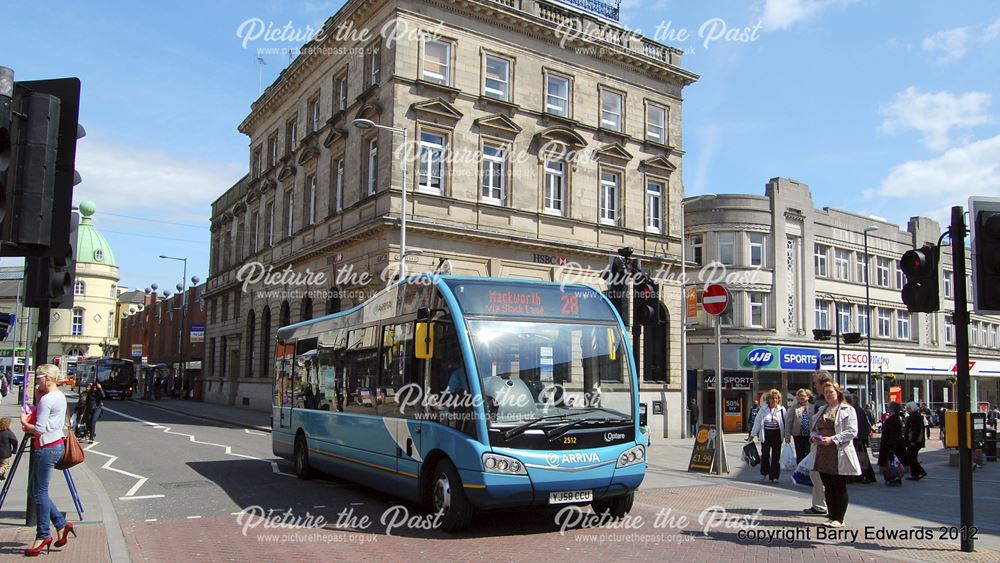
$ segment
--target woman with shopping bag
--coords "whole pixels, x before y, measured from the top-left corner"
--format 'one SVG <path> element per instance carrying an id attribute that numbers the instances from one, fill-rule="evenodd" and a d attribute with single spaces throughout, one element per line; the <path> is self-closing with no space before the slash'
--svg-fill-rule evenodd
<path id="1" fill-rule="evenodd" d="M 766 405 L 759 409 L 749 436 L 748 442 L 758 436 L 761 443 L 761 470 L 762 479 L 766 479 L 773 483 L 777 483 L 780 475 L 780 457 L 783 439 L 785 434 L 785 424 L 786 410 L 782 404 L 780 391 L 772 389 L 765 394 Z"/>

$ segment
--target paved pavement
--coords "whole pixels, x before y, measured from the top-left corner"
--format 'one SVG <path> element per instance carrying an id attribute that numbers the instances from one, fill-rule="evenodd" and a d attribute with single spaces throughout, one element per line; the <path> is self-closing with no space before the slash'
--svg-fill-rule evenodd
<path id="1" fill-rule="evenodd" d="M 95 444 L 86 444 L 88 461 L 74 473 L 86 509 L 82 537 L 51 556 L 74 561 L 111 560 L 156 561 L 236 559 L 326 561 L 330 559 L 436 561 L 527 560 L 568 561 L 619 558 L 662 561 L 666 555 L 682 561 L 834 560 L 885 561 L 1000 561 L 1000 518 L 994 515 L 1000 481 L 1000 463 L 976 472 L 978 552 L 961 554 L 956 540 L 945 537 L 958 522 L 957 469 L 947 465 L 947 452 L 932 448 L 922 457 L 931 476 L 919 483 L 907 482 L 900 489 L 881 485 L 850 485 L 851 503 L 846 523 L 858 536 L 823 537 L 822 519 L 800 515 L 809 500 L 809 491 L 784 481 L 778 485 L 763 484 L 754 468 L 746 468 L 738 458 L 740 439 L 729 441 L 731 475 L 723 478 L 686 473 L 690 442 L 658 439 L 649 450 L 650 467 L 630 517 L 617 523 L 576 522 L 562 530 L 555 511 L 543 509 L 481 513 L 469 531 L 453 536 L 429 528 L 422 508 L 329 475 L 304 482 L 293 477 L 291 463 L 273 458 L 270 435 L 258 428 L 269 423 L 269 414 L 187 401 L 162 400 L 151 404 L 135 401 L 108 401 Z M 16 554 L 31 540 L 32 531 L 21 526 L 25 484 L 19 484 L 0 516 L 0 554 Z M 57 506 L 71 508 L 67 492 L 54 485 Z M 887 539 L 885 533 L 920 535 L 920 539 Z M 409 515 L 408 526 L 393 526 L 393 518 Z M 2 406 L 0 413 L 7 415 L 17 407 Z"/>

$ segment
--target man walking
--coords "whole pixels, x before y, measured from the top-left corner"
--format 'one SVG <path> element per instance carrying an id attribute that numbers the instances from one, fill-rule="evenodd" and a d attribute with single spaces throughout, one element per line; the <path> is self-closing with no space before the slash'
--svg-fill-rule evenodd
<path id="1" fill-rule="evenodd" d="M 923 423 L 925 428 L 926 434 L 926 439 L 931 439 L 931 423 L 932 412 L 928 407 L 927 403 L 921 403 L 919 410 L 920 415 L 924 418 Z"/>
<path id="2" fill-rule="evenodd" d="M 690 430 L 691 428 L 691 436 L 695 436 L 697 433 L 698 422 L 700 417 L 700 411 L 695 398 L 691 398 L 688 407 Z"/>
<path id="3" fill-rule="evenodd" d="M 909 414 L 904 424 L 904 433 L 906 450 L 907 462 L 910 468 L 910 476 L 907 477 L 908 480 L 920 480 L 928 474 L 919 463 L 918 458 L 919 450 L 925 446 L 924 418 L 915 402 L 907 403 L 907 410 Z"/>

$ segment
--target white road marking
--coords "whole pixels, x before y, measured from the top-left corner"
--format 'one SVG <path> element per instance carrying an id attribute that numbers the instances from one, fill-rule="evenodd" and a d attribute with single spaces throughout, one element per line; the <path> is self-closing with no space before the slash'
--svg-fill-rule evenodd
<path id="1" fill-rule="evenodd" d="M 225 455 L 269 463 L 274 474 L 292 477 L 296 476 L 291 473 L 282 472 L 276 462 L 269 460 L 249 455 L 233 453 L 230 446 L 197 440 L 194 435 L 176 432 L 173 432 L 170 427 L 160 425 L 104 407 L 105 410 L 122 417 L 139 422 L 155 429 L 162 429 L 164 433 L 169 434 L 187 437 L 190 442 L 203 445 L 215 446 L 225 449 Z"/>
<path id="2" fill-rule="evenodd" d="M 155 518 L 151 519 L 146 519 L 145 522 L 155 522 L 158 520 Z"/>
<path id="3" fill-rule="evenodd" d="M 324 508 L 327 506 L 325 505 L 316 505 L 311 508 L 318 509 Z"/>
<path id="4" fill-rule="evenodd" d="M 249 429 L 244 429 L 244 431 L 248 434 L 253 435 L 264 436 L 268 436 L 268 433 L 253 431 Z"/>
<path id="5" fill-rule="evenodd" d="M 203 517 L 199 515 L 195 516 L 188 516 L 185 518 L 190 519 L 199 519 Z"/>
<path id="6" fill-rule="evenodd" d="M 119 497 L 119 500 L 137 500 L 159 498 L 163 498 L 166 496 L 163 494 L 152 494 L 154 495 L 132 496 Z"/>
<path id="7" fill-rule="evenodd" d="M 133 497 L 140 487 L 148 481 L 148 478 L 119 469 L 111 466 L 120 458 L 92 449 L 101 442 L 91 442 L 84 451 L 90 452 L 99 455 L 110 458 L 100 467 L 138 480 L 129 490 L 124 497 Z"/>

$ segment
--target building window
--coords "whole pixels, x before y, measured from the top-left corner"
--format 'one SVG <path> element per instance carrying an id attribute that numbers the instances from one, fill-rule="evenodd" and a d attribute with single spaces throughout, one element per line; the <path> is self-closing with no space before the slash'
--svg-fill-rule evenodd
<path id="1" fill-rule="evenodd" d="M 83 334 L 84 312 L 83 308 L 74 308 L 72 314 L 71 335 L 78 336 Z"/>
<path id="2" fill-rule="evenodd" d="M 901 266 L 900 261 L 896 261 L 896 271 L 895 269 L 896 277 L 896 289 L 901 289 L 905 286 L 906 282 L 906 277 Z"/>
<path id="3" fill-rule="evenodd" d="M 297 115 L 296 115 L 286 122 L 285 139 L 285 154 L 289 154 L 295 150 L 298 141 L 297 126 Z"/>
<path id="4" fill-rule="evenodd" d="M 623 130 L 623 100 L 624 96 L 620 93 L 602 89 L 600 93 L 601 106 L 600 127 L 619 132 Z"/>
<path id="5" fill-rule="evenodd" d="M 736 307 L 737 298 L 738 300 L 737 294 L 732 294 L 732 300 L 727 308 L 719 317 L 720 326 L 727 326 L 731 327 L 735 324 L 734 319 L 734 312 Z"/>
<path id="6" fill-rule="evenodd" d="M 348 70 L 346 69 L 334 79 L 334 104 L 335 112 L 344 111 L 347 109 L 348 101 Z"/>
<path id="7" fill-rule="evenodd" d="M 254 211 L 252 218 L 253 230 L 252 234 L 251 243 L 252 253 L 256 253 L 260 249 L 259 245 L 260 229 L 260 214 L 258 211 Z"/>
<path id="8" fill-rule="evenodd" d="M 764 293 L 760 292 L 748 292 L 750 311 L 749 326 L 754 327 L 765 327 L 765 303 L 766 297 Z"/>
<path id="9" fill-rule="evenodd" d="M 837 304 L 837 311 L 838 321 L 840 325 L 839 329 L 842 335 L 843 334 L 851 331 L 851 306 L 848 304 Z"/>
<path id="10" fill-rule="evenodd" d="M 735 262 L 735 232 L 721 232 L 717 234 L 718 250 L 718 259 L 721 264 L 726 265 L 733 265 Z"/>
<path id="11" fill-rule="evenodd" d="M 817 244 L 814 248 L 815 264 L 815 275 L 818 277 L 828 277 L 828 257 L 829 247 Z"/>
<path id="12" fill-rule="evenodd" d="M 877 314 L 877 336 L 879 337 L 886 338 L 891 337 L 891 313 L 889 309 L 879 307 L 876 312 Z"/>
<path id="13" fill-rule="evenodd" d="M 647 181 L 646 198 L 647 207 L 646 226 L 647 231 L 657 233 L 661 233 L 663 228 L 663 184 L 658 182 Z"/>
<path id="14" fill-rule="evenodd" d="M 104 254 L 102 249 L 96 249 L 94 252 L 94 260 L 98 262 L 103 262 L 104 260 Z"/>
<path id="15" fill-rule="evenodd" d="M 484 144 L 483 149 L 482 174 L 482 198 L 484 202 L 503 205 L 505 200 L 506 150 L 502 147 L 496 145 Z"/>
<path id="16" fill-rule="evenodd" d="M 307 196 L 306 205 L 306 225 L 313 225 L 316 221 L 316 211 L 317 189 L 317 180 L 315 175 L 310 175 L 306 181 Z"/>
<path id="17" fill-rule="evenodd" d="M 253 150 L 252 157 L 251 167 L 252 171 L 252 178 L 257 179 L 261 174 L 261 169 L 262 147 L 258 146 Z"/>
<path id="18" fill-rule="evenodd" d="M 855 253 L 856 263 L 856 280 L 860 283 L 868 283 L 867 269 L 868 263 L 868 257 L 860 252 Z"/>
<path id="19" fill-rule="evenodd" d="M 274 238 L 274 229 L 275 211 L 274 200 L 267 202 L 266 209 L 266 226 L 267 236 L 266 238 L 268 247 L 273 246 Z"/>
<path id="20" fill-rule="evenodd" d="M 368 75 L 368 86 L 374 86 L 379 84 L 380 80 L 381 54 L 381 47 L 379 44 L 375 44 L 369 47 L 367 59 Z"/>
<path id="21" fill-rule="evenodd" d="M 910 312 L 901 310 L 897 312 L 897 339 L 908 340 L 911 338 L 910 333 Z"/>
<path id="22" fill-rule="evenodd" d="M 829 313 L 830 301 L 816 300 L 815 305 L 815 311 L 816 319 L 815 324 L 817 329 L 829 329 Z"/>
<path id="23" fill-rule="evenodd" d="M 750 265 L 753 266 L 764 266 L 765 256 L 764 234 L 752 232 L 748 234 L 749 245 Z"/>
<path id="24" fill-rule="evenodd" d="M 445 85 L 450 85 L 450 77 L 451 43 L 435 39 L 425 35 L 424 42 L 423 74 L 423 79 L 432 82 Z"/>
<path id="25" fill-rule="evenodd" d="M 836 279 L 844 281 L 850 281 L 849 266 L 849 251 L 840 249 L 836 249 L 834 259 L 834 273 Z"/>
<path id="26" fill-rule="evenodd" d="M 570 113 L 569 107 L 569 103 L 571 92 L 571 84 L 568 78 L 553 74 L 547 74 L 546 81 L 546 113 L 564 117 L 568 117 Z"/>
<path id="27" fill-rule="evenodd" d="M 294 194 L 293 190 L 290 190 L 285 193 L 286 213 L 286 235 L 291 237 L 294 232 Z"/>
<path id="28" fill-rule="evenodd" d="M 377 138 L 373 138 L 368 142 L 367 153 L 367 195 L 371 196 L 376 193 L 377 185 L 377 171 L 378 149 L 378 142 Z"/>
<path id="29" fill-rule="evenodd" d="M 970 346 L 979 346 L 979 340 L 978 336 L 979 334 L 978 327 L 978 323 L 974 322 L 969 323 L 970 337 Z"/>
<path id="30" fill-rule="evenodd" d="M 948 271 L 943 271 L 943 292 L 945 298 L 952 298 L 952 294 L 953 276 L 952 272 Z"/>
<path id="31" fill-rule="evenodd" d="M 445 136 L 429 132 L 421 132 L 420 141 L 420 152 L 418 189 L 437 194 L 443 193 L 443 181 L 445 170 L 444 158 L 445 152 Z"/>
<path id="32" fill-rule="evenodd" d="M 997 325 L 990 324 L 989 329 L 990 347 L 994 349 L 998 348 L 998 329 Z"/>
<path id="33" fill-rule="evenodd" d="M 308 104 L 309 132 L 314 133 L 320 129 L 320 100 L 318 92 L 315 97 L 310 100 Z"/>
<path id="34" fill-rule="evenodd" d="M 268 152 L 268 169 L 276 166 L 278 159 L 278 134 L 276 130 L 267 140 Z"/>
<path id="35" fill-rule="evenodd" d="M 485 58 L 484 94 L 488 97 L 504 101 L 510 101 L 510 60 L 492 55 L 486 55 Z"/>
<path id="36" fill-rule="evenodd" d="M 860 306 L 859 305 L 857 313 L 857 319 L 858 331 L 861 335 L 865 336 L 869 336 L 869 322 L 868 311 L 866 307 Z"/>
<path id="37" fill-rule="evenodd" d="M 665 124 L 666 120 L 666 112 L 665 108 L 654 104 L 647 104 L 647 115 L 646 138 L 651 141 L 662 144 L 667 144 Z"/>
<path id="38" fill-rule="evenodd" d="M 339 213 L 343 210 L 344 180 L 345 164 L 343 158 L 336 161 L 335 167 L 334 187 L 335 211 Z"/>
<path id="39" fill-rule="evenodd" d="M 693 234 L 688 237 L 688 248 L 686 260 L 690 261 L 698 265 L 703 265 L 704 235 L 700 234 Z"/>
<path id="40" fill-rule="evenodd" d="M 608 225 L 618 225 L 618 200 L 620 189 L 620 175 L 614 172 L 602 171 L 600 182 L 600 223 Z"/>
<path id="41" fill-rule="evenodd" d="M 559 214 L 563 214 L 564 210 L 565 174 L 565 163 L 558 161 L 545 161 L 545 182 L 544 205 L 544 211 L 550 213 Z"/>
<path id="42" fill-rule="evenodd" d="M 876 284 L 881 287 L 890 287 L 890 263 L 889 259 L 880 257 L 876 259 Z"/>
<path id="43" fill-rule="evenodd" d="M 77 279 L 74 285 L 74 296 L 81 296 L 85 295 L 85 289 L 86 285 L 83 280 Z"/>

